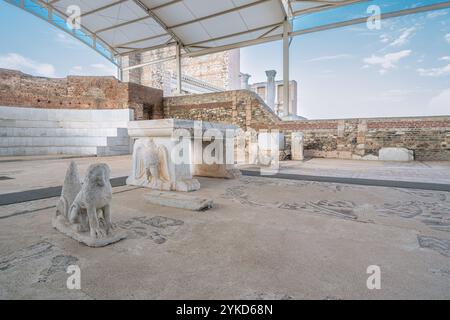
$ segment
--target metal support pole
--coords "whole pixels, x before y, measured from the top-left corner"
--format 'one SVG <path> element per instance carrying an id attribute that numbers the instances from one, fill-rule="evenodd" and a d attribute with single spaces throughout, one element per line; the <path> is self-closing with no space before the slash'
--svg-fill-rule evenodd
<path id="1" fill-rule="evenodd" d="M 181 48 L 180 44 L 177 43 L 176 48 L 176 64 L 177 82 L 177 94 L 181 95 L 182 93 L 182 78 L 181 80 L 182 75 L 181 64 Z"/>
<path id="2" fill-rule="evenodd" d="M 283 27 L 283 117 L 288 117 L 289 115 L 289 58 L 289 39 L 290 25 L 288 20 L 285 20 Z"/>
<path id="3" fill-rule="evenodd" d="M 122 82 L 123 81 L 123 77 L 122 60 L 123 60 L 122 57 L 118 57 L 117 74 L 117 79 Z"/>

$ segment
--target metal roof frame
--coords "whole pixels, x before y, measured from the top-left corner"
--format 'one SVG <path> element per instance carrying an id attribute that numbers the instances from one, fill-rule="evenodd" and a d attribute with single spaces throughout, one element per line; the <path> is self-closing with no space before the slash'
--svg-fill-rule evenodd
<path id="1" fill-rule="evenodd" d="M 283 79 L 285 86 L 285 98 L 289 95 L 288 87 L 289 79 L 289 46 L 291 38 L 299 35 L 338 28 L 367 22 L 367 17 L 356 18 L 292 31 L 292 21 L 296 18 L 319 12 L 338 8 L 364 2 L 370 3 L 371 0 L 238 0 L 238 6 L 231 0 L 208 0 L 208 5 L 201 6 L 196 0 L 103 0 L 101 6 L 96 6 L 94 1 L 82 0 L 52 0 L 3 0 L 6 2 L 29 12 L 75 37 L 104 56 L 120 68 L 120 57 L 170 46 L 176 46 L 176 56 L 124 68 L 120 71 L 125 71 L 176 58 L 177 66 L 178 92 L 181 92 L 181 58 L 185 56 L 194 57 L 272 41 L 283 40 Z M 450 0 L 386 13 L 381 13 L 380 18 L 385 19 L 450 7 Z M 62 3 L 79 5 L 89 9 L 81 13 L 81 30 L 72 30 L 65 25 L 69 17 L 61 9 Z M 286 115 L 288 110 L 288 99 L 285 99 L 284 111 Z M 105 12 L 116 12 L 116 17 L 107 16 Z M 157 1 L 155 5 L 148 4 Z M 302 8 L 297 8 L 300 3 Z"/>
<path id="2" fill-rule="evenodd" d="M 284 15 L 279 21 L 236 32 L 231 32 L 215 37 L 211 36 L 197 41 L 184 41 L 177 33 L 178 29 L 234 13 L 239 13 L 243 10 L 252 10 L 260 5 L 270 3 L 275 0 L 255 0 L 251 2 L 245 1 L 239 5 L 184 21 L 178 23 L 168 24 L 161 19 L 161 10 L 169 9 L 176 5 L 182 4 L 184 0 L 159 1 L 159 5 L 149 6 L 145 0 L 113 0 L 91 10 L 82 12 L 81 19 L 89 16 L 100 15 L 107 10 L 119 6 L 132 2 L 141 8 L 145 14 L 137 18 L 124 21 L 94 30 L 87 27 L 82 23 L 82 33 L 92 39 L 90 44 L 80 38 L 77 34 L 55 23 L 51 17 L 56 14 L 62 19 L 68 19 L 67 14 L 55 7 L 64 0 L 3 0 L 9 3 L 19 7 L 39 17 L 45 18 L 26 8 L 26 3 L 34 4 L 48 10 L 48 16 L 46 20 L 64 31 L 81 40 L 116 64 L 118 57 L 149 50 L 161 48 L 162 46 L 179 44 L 182 50 L 181 55 L 196 56 L 282 39 L 282 28 L 284 20 L 288 20 L 312 13 L 336 8 L 362 2 L 370 2 L 370 0 L 276 0 Z M 147 20 L 156 22 L 164 31 L 158 34 L 153 34 L 113 44 L 102 35 L 116 29 L 125 29 L 129 25 Z M 364 17 L 336 23 L 329 24 L 307 29 L 289 32 L 289 37 L 366 22 Z M 382 14 L 382 19 L 403 15 L 450 7 L 450 1 Z M 218 40 L 226 40 L 232 43 L 221 45 L 213 45 Z M 294 6 L 300 3 L 308 6 L 294 11 Z M 254 39 L 239 40 L 239 36 L 248 36 Z M 106 55 L 105 51 L 97 48 L 98 44 L 111 53 Z M 145 46 L 146 41 L 149 45 Z"/>

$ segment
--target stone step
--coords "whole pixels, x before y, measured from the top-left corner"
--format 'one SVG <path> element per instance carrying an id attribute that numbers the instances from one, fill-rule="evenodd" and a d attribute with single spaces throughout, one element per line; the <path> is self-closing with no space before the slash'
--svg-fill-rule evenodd
<path id="1" fill-rule="evenodd" d="M 70 118 L 70 121 L 91 122 L 127 121 L 133 119 L 133 110 L 129 109 L 102 109 L 87 110 L 71 109 L 52 109 L 36 108 L 10 107 L 0 106 L 0 119 L 19 120 L 46 121 L 66 121 Z"/>
<path id="2" fill-rule="evenodd" d="M 82 147 L 78 146 L 74 147 L 64 147 L 0 147 L 0 156 L 20 156 L 43 155 L 71 154 L 74 155 L 97 155 L 97 147 L 93 146 L 87 147 Z"/>
<path id="3" fill-rule="evenodd" d="M 118 137 L 128 137 L 128 130 L 125 128 L 91 128 L 87 129 L 73 128 L 24 128 L 4 127 L 0 127 L 0 137 L 103 137 L 107 136 Z"/>
<path id="4" fill-rule="evenodd" d="M 3 119 L 0 118 L 0 127 L 15 128 L 62 128 L 85 129 L 96 128 L 100 129 L 105 128 L 127 128 L 128 124 L 128 121 L 112 121 L 98 122 L 76 121 L 55 121 L 25 120 Z"/>
<path id="5" fill-rule="evenodd" d="M 54 147 L 75 146 L 87 147 L 94 146 L 106 146 L 110 145 L 117 146 L 125 146 L 129 145 L 129 138 L 125 137 L 2 137 L 0 140 L 0 147 L 47 147 L 56 146 Z"/>
<path id="6" fill-rule="evenodd" d="M 77 155 L 121 155 L 130 153 L 130 139 L 127 128 L 129 120 L 134 118 L 132 109 L 98 110 L 52 109 L 9 107 L 0 106 L 0 155 L 5 156 L 38 155 L 70 154 Z"/>
<path id="7" fill-rule="evenodd" d="M 97 156 L 101 157 L 105 156 L 126 155 L 131 153 L 131 147 L 129 146 L 99 146 L 101 147 L 97 147 Z"/>

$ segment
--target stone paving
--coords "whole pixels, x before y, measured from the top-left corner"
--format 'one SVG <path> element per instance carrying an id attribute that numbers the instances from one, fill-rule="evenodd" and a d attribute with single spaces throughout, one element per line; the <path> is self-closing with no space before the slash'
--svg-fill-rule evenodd
<path id="1" fill-rule="evenodd" d="M 0 206 L 0 299 L 261 299 L 450 299 L 450 192 L 366 186 L 243 176 L 235 180 L 200 178 L 202 189 L 185 195 L 214 199 L 214 208 L 200 212 L 164 207 L 144 201 L 147 189 L 125 186 L 113 188 L 113 222 L 129 236 L 125 240 L 104 248 L 89 248 L 63 235 L 50 226 L 58 198 L 52 198 Z M 60 185 L 69 159 L 52 159 L 45 158 L 32 161 L 0 162 L 0 173 L 14 179 L 0 181 L 2 192 Z M 129 157 L 76 159 L 82 175 L 89 162 L 109 162 L 114 177 L 127 175 Z M 381 290 L 370 290 L 366 288 L 367 268 L 370 264 L 381 267 Z M 68 265 L 78 265 L 81 270 L 81 290 L 69 290 L 66 286 Z M 431 181 L 424 173 L 444 168 L 446 164 L 428 164 L 416 163 L 417 173 Z M 399 176 L 411 166 L 406 164 L 391 168 Z M 282 170 L 304 170 L 284 162 Z M 322 166 L 342 163 L 341 168 L 353 167 L 337 160 Z M 310 160 L 309 169 L 316 161 L 317 172 L 322 161 Z M 440 177 L 449 176 L 445 170 Z"/>
<path id="2" fill-rule="evenodd" d="M 410 162 L 406 163 L 374 161 L 327 159 L 315 158 L 302 161 L 286 161 L 280 162 L 280 173 L 320 176 L 358 178 L 377 179 L 450 184 L 450 162 Z M 4 177 L 0 182 L 0 194 L 58 186 L 62 184 L 67 167 L 71 160 L 75 160 L 82 176 L 91 163 L 106 162 L 111 168 L 113 178 L 129 176 L 131 169 L 131 154 L 126 156 L 104 157 L 86 157 L 80 158 L 65 156 L 19 157 L 0 157 L 0 177 Z M 242 169 L 251 168 L 254 166 L 241 166 Z"/>

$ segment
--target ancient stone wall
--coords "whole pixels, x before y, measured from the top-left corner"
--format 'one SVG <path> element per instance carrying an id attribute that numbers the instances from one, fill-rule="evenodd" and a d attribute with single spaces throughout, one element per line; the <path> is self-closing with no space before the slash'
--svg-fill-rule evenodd
<path id="1" fill-rule="evenodd" d="M 206 82 L 214 86 L 228 90 L 239 88 L 240 84 L 239 74 L 240 70 L 240 52 L 238 48 L 234 50 L 228 51 L 193 58 L 187 57 L 182 58 L 182 74 L 193 77 Z M 147 86 L 164 90 L 169 80 L 169 74 L 176 74 L 176 63 L 174 59 L 173 60 L 146 66 L 142 68 L 123 72 L 123 80 L 141 84 Z M 138 64 L 175 56 L 175 47 L 168 47 L 136 54 L 129 57 L 124 57 L 122 62 L 125 67 Z"/>
<path id="2" fill-rule="evenodd" d="M 9 106 L 66 109 L 118 109 L 129 108 L 134 109 L 136 119 L 148 118 L 146 111 L 151 112 L 154 118 L 163 118 L 162 101 L 163 92 L 159 90 L 132 83 L 123 83 L 112 77 L 91 77 L 73 76 L 57 79 L 31 76 L 18 71 L 0 69 L 0 106 Z"/>
<path id="3" fill-rule="evenodd" d="M 244 130 L 251 128 L 256 130 L 277 129 L 285 133 L 288 148 L 290 144 L 290 133 L 294 131 L 305 132 L 305 155 L 311 157 L 320 157 L 350 159 L 359 159 L 368 155 L 378 155 L 378 151 L 384 147 L 402 147 L 414 150 L 416 160 L 450 160 L 450 116 L 434 117 L 379 118 L 365 119 L 313 120 L 281 121 L 264 103 L 255 93 L 243 90 L 209 94 L 164 98 L 164 105 L 165 117 L 212 121 L 237 124 Z"/>
<path id="4" fill-rule="evenodd" d="M 290 142 L 290 132 L 301 131 L 305 134 L 305 156 L 356 159 L 372 154 L 377 155 L 381 147 L 404 147 L 415 151 L 416 160 L 450 160 L 450 116 L 433 117 L 385 118 L 361 119 L 315 120 L 281 121 L 256 93 L 245 90 L 228 91 L 216 93 L 163 98 L 163 91 L 133 83 L 121 83 L 113 77 L 69 77 L 61 79 L 53 79 L 30 76 L 17 71 L 0 69 L 0 106 L 10 106 L 67 109 L 112 109 L 129 108 L 134 109 L 135 119 L 145 119 L 172 118 L 200 120 L 235 124 L 246 130 L 251 128 L 256 130 L 277 129 L 285 133 L 288 146 Z"/>

